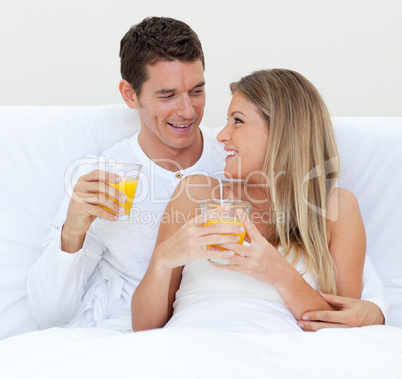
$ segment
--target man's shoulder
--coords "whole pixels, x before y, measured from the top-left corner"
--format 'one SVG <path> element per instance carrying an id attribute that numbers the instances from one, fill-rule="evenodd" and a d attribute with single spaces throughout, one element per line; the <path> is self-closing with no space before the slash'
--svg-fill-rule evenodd
<path id="1" fill-rule="evenodd" d="M 136 138 L 137 134 L 135 134 L 135 135 L 129 138 L 124 139 L 112 145 L 103 151 L 100 155 L 109 158 L 117 159 L 123 155 L 125 155 L 128 153 L 132 153 L 133 151 L 132 147 L 131 146 L 131 141 Z"/>
<path id="2" fill-rule="evenodd" d="M 221 129 L 208 127 L 204 126 L 201 126 L 200 129 L 203 135 L 204 145 L 204 147 L 210 148 L 214 149 L 213 154 L 217 154 L 222 153 L 224 152 L 223 148 L 223 144 L 218 141 L 217 139 L 217 135 Z"/>
<path id="3" fill-rule="evenodd" d="M 203 126 L 200 129 L 203 135 L 204 144 L 202 157 L 198 163 L 197 168 L 200 171 L 205 175 L 223 178 L 223 169 L 225 166 L 225 153 L 223 144 L 217 141 L 216 136 L 220 129 L 211 128 Z"/>
<path id="4" fill-rule="evenodd" d="M 203 134 L 204 135 L 209 138 L 212 139 L 216 140 L 216 137 L 222 128 L 215 128 L 203 125 L 200 125 L 200 128 Z"/>

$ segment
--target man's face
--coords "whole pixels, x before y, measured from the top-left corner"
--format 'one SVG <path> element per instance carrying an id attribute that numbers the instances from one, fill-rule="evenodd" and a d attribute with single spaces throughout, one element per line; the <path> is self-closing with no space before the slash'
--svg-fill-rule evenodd
<path id="1" fill-rule="evenodd" d="M 141 139 L 144 143 L 143 149 L 153 143 L 153 150 L 158 147 L 161 155 L 170 150 L 191 148 L 199 136 L 199 126 L 203 115 L 205 104 L 205 81 L 201 59 L 193 62 L 169 61 L 161 60 L 147 67 L 149 78 L 143 85 L 139 99 L 134 93 L 134 97 L 141 121 Z"/>

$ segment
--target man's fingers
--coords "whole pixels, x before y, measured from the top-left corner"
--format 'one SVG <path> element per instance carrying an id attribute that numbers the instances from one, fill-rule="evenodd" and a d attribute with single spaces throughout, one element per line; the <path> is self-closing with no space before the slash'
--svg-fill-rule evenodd
<path id="1" fill-rule="evenodd" d="M 318 294 L 329 304 L 337 307 L 341 307 L 345 306 L 346 302 L 344 301 L 348 299 L 349 298 L 344 297 L 336 296 L 338 295 L 328 294 L 324 293 L 318 290 Z"/>
<path id="2" fill-rule="evenodd" d="M 104 182 L 90 182 L 82 180 L 76 184 L 72 198 L 75 201 L 80 203 L 101 204 L 106 205 L 112 202 L 119 202 L 122 206 L 127 200 L 127 196 L 122 192 L 112 185 L 108 183 Z"/>
<path id="3" fill-rule="evenodd" d="M 342 324 L 330 323 L 321 322 L 307 321 L 300 321 L 297 323 L 299 327 L 305 331 L 317 331 L 321 329 L 330 328 L 346 328 L 347 326 Z"/>
<path id="4" fill-rule="evenodd" d="M 90 204 L 86 203 L 88 204 L 80 204 L 79 207 L 81 208 L 80 211 L 82 214 L 86 214 L 93 217 L 99 217 L 108 220 L 112 221 L 116 221 L 119 217 L 115 214 L 119 212 L 112 213 L 113 211 L 103 206 L 101 206 Z"/>
<path id="5" fill-rule="evenodd" d="M 120 182 L 121 178 L 117 175 L 112 172 L 108 171 L 100 170 L 94 170 L 85 175 L 82 176 L 82 179 L 86 181 L 93 182 L 99 182 L 97 181 L 103 182 L 107 182 L 116 184 Z"/>
<path id="6" fill-rule="evenodd" d="M 118 218 L 117 214 L 111 212 L 106 208 L 100 206 L 96 206 L 94 207 L 99 209 L 94 212 L 96 216 L 110 221 L 117 221 L 118 219 Z"/>
<path id="7" fill-rule="evenodd" d="M 306 312 L 306 313 L 302 315 L 302 322 L 305 321 L 319 321 L 327 323 L 337 323 L 341 320 L 336 316 L 340 316 L 338 311 L 330 311 L 324 310 L 326 311 L 314 311 Z"/>

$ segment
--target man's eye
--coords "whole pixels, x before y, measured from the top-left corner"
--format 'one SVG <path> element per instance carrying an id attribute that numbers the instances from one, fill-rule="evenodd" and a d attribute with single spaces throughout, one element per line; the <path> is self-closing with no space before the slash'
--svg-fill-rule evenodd
<path id="1" fill-rule="evenodd" d="M 197 90 L 193 90 L 191 93 L 191 94 L 196 95 L 202 94 L 204 91 L 204 89 L 195 89 Z"/>
<path id="2" fill-rule="evenodd" d="M 160 97 L 161 99 L 166 100 L 171 98 L 172 96 L 173 98 L 173 94 L 168 94 L 170 95 L 165 95 Z"/>

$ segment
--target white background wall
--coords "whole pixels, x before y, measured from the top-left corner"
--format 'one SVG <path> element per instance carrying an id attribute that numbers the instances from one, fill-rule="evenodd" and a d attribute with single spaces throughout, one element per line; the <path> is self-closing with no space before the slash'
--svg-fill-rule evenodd
<path id="1" fill-rule="evenodd" d="M 205 0 L 194 2 L 187 0 L 34 0 L 0 0 L 0 105 L 65 105 L 122 103 L 118 88 L 119 77 L 119 41 L 130 27 L 150 15 L 174 17 L 185 21 L 198 33 L 203 45 L 206 58 L 207 104 L 204 123 L 211 126 L 224 126 L 230 95 L 227 84 L 256 69 L 282 67 L 297 70 L 311 80 L 321 92 L 333 116 L 402 116 L 402 2 L 397 0 Z"/>

